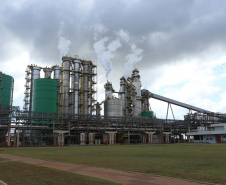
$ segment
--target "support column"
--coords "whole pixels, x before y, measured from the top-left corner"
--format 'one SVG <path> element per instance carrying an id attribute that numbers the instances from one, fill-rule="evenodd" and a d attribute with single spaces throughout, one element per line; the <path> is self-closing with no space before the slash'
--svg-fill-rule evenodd
<path id="1" fill-rule="evenodd" d="M 61 136 L 61 146 L 64 146 L 64 133 L 62 133 Z"/>
<path id="2" fill-rule="evenodd" d="M 148 143 L 151 144 L 153 143 L 153 135 L 156 133 L 154 132 L 146 132 L 147 135 L 148 133 Z"/>
<path id="3" fill-rule="evenodd" d="M 128 130 L 128 144 L 130 144 L 130 132 Z"/>
<path id="4" fill-rule="evenodd" d="M 57 141 L 57 136 L 55 132 L 54 134 L 54 146 L 57 146 L 56 142 L 57 143 L 56 139 Z"/>
<path id="5" fill-rule="evenodd" d="M 143 134 L 142 137 L 142 143 L 145 144 L 146 144 L 146 134 Z"/>
<path id="6" fill-rule="evenodd" d="M 11 128 L 10 130 L 10 123 L 8 126 L 8 133 L 7 142 L 7 146 L 10 147 L 10 143 L 11 137 L 9 136 L 11 136 L 10 132 Z"/>
<path id="7" fill-rule="evenodd" d="M 93 145 L 94 143 L 94 133 L 89 133 L 88 136 L 89 141 L 89 145 Z"/>
<path id="8" fill-rule="evenodd" d="M 19 131 L 18 129 L 17 136 L 17 147 L 19 147 Z"/>
<path id="9" fill-rule="evenodd" d="M 16 128 L 14 131 L 14 148 L 16 145 L 16 141 L 17 137 L 16 132 Z"/>
<path id="10" fill-rule="evenodd" d="M 166 144 L 169 144 L 169 134 L 170 136 L 171 132 L 163 132 L 163 133 L 166 137 Z"/>
<path id="11" fill-rule="evenodd" d="M 114 145 L 115 143 L 115 134 L 118 132 L 112 132 L 114 131 L 110 132 L 106 132 L 104 133 L 108 134 L 109 142 L 110 145 Z"/>

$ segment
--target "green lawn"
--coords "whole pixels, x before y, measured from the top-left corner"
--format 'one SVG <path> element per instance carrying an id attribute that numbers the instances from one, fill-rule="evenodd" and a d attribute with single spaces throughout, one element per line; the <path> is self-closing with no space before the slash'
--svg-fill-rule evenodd
<path id="1" fill-rule="evenodd" d="M 58 170 L 51 169 L 23 163 L 19 162 L 14 162 L 10 161 L 8 162 L 4 162 L 0 163 L 0 179 L 5 182 L 9 185 L 37 185 L 44 184 L 65 185 L 71 184 L 74 185 L 91 185 L 89 184 L 96 185 L 106 185 L 111 184 L 109 185 L 117 184 L 112 182 L 100 179 L 88 177 L 76 174 L 66 172 Z"/>
<path id="2" fill-rule="evenodd" d="M 6 153 L 14 155 L 31 157 L 59 161 L 97 166 L 109 168 L 120 169 L 129 171 L 133 171 L 181 178 L 215 183 L 226 184 L 226 144 L 169 144 L 165 144 L 163 145 L 124 145 L 102 146 L 86 146 L 64 147 L 46 147 L 38 148 L 40 147 L 26 148 L 4 148 L 4 151 L 0 151 L 2 153 Z"/>

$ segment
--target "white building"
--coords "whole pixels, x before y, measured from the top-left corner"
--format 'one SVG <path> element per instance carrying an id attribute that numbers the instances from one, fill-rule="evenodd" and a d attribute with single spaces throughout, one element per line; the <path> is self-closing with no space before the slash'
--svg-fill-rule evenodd
<path id="1" fill-rule="evenodd" d="M 198 129 L 187 133 L 186 134 L 189 138 L 189 136 L 193 136 L 194 138 L 194 142 L 197 143 L 213 143 L 211 144 L 217 143 L 226 142 L 226 124 L 213 124 L 209 127 L 198 127 Z"/>

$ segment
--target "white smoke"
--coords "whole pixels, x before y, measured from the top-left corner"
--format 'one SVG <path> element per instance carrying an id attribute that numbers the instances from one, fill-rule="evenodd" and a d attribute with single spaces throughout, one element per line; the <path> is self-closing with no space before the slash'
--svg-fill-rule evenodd
<path id="1" fill-rule="evenodd" d="M 110 42 L 107 46 L 105 46 L 109 39 L 108 37 L 105 37 L 95 43 L 94 44 L 93 46 L 98 57 L 98 62 L 104 69 L 106 73 L 106 76 L 107 80 L 110 72 L 111 72 L 112 68 L 112 64 L 111 60 L 114 56 L 113 52 L 114 53 L 120 46 L 121 48 L 121 43 L 119 39 L 114 40 Z"/>
<path id="2" fill-rule="evenodd" d="M 96 24 L 92 26 L 91 26 L 94 31 L 94 41 L 97 41 L 99 37 L 107 32 L 108 32 L 109 29 L 104 25 L 102 24 Z"/>
<path id="3" fill-rule="evenodd" d="M 142 60 L 142 55 L 141 57 L 143 50 L 139 48 L 134 44 L 132 44 L 131 47 L 131 53 L 126 56 L 126 58 L 127 62 L 123 65 L 125 65 L 125 70 L 124 75 L 126 78 L 132 75 L 131 74 L 131 73 L 134 68 L 135 68 L 135 64 L 140 61 Z"/>
<path id="4" fill-rule="evenodd" d="M 61 58 L 66 55 L 68 54 L 69 48 L 71 44 L 71 41 L 66 39 L 66 38 L 61 36 L 60 38 L 59 36 L 58 50 L 59 48 L 60 54 L 60 58 Z"/>
<path id="5" fill-rule="evenodd" d="M 58 44 L 58 48 L 60 52 L 60 59 L 62 59 L 62 57 L 67 55 L 69 50 L 70 44 L 71 46 L 71 41 L 66 39 L 64 36 L 65 24 L 62 20 L 60 23 L 60 27 L 58 33 L 58 37 L 59 39 Z"/>
<path id="6" fill-rule="evenodd" d="M 126 57 L 124 76 L 127 78 L 127 77 L 131 76 L 131 73 L 134 68 L 136 63 L 142 60 L 142 54 L 143 50 L 137 47 L 134 43 L 135 41 L 137 44 L 137 39 L 131 38 L 131 36 L 129 32 L 125 30 L 121 29 L 120 29 L 113 34 L 115 34 L 117 39 L 114 40 L 110 42 L 110 41 L 109 37 L 105 37 L 95 42 L 93 46 L 98 57 L 98 62 L 104 69 L 106 73 L 106 78 L 108 78 L 110 71 L 111 73 L 112 68 L 112 64 L 111 60 L 114 56 L 114 52 L 120 47 L 122 46 L 121 41 L 126 46 L 130 46 L 130 52 Z M 99 24 L 94 26 L 94 40 L 97 40 L 97 37 L 109 31 L 107 27 L 102 24 Z M 108 46 L 105 45 L 109 42 Z"/>
<path id="7" fill-rule="evenodd" d="M 129 36 L 129 32 L 126 31 L 122 29 L 120 29 L 117 33 L 116 31 L 116 35 L 122 40 L 128 43 L 130 38 Z"/>

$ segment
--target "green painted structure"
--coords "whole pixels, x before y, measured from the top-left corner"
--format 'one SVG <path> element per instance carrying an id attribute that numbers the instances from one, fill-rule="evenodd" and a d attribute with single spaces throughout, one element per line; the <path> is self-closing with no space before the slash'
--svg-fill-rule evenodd
<path id="1" fill-rule="evenodd" d="M 32 111 L 39 112 L 58 113 L 58 81 L 54 79 L 50 79 L 45 78 L 41 79 L 38 79 L 34 80 L 33 102 L 33 104 Z"/>
<path id="2" fill-rule="evenodd" d="M 0 73 L 0 105 L 3 105 L 10 106 L 12 101 L 12 93 L 13 89 L 14 81 L 13 77 L 10 76 L 2 73 Z"/>
<path id="3" fill-rule="evenodd" d="M 9 116 L 10 107 L 12 104 L 13 92 L 14 80 L 12 76 L 7 75 L 0 72 L 0 123 L 3 124 L 9 124 L 10 122 L 10 114 Z M 3 129 L 2 131 L 0 128 L 0 146 L 7 146 L 6 139 L 7 141 L 6 136 L 8 132 L 8 130 Z"/>
<path id="4" fill-rule="evenodd" d="M 146 112 L 142 112 L 141 115 L 143 117 L 150 118 L 154 118 L 154 112 L 152 111 L 148 111 Z"/>

